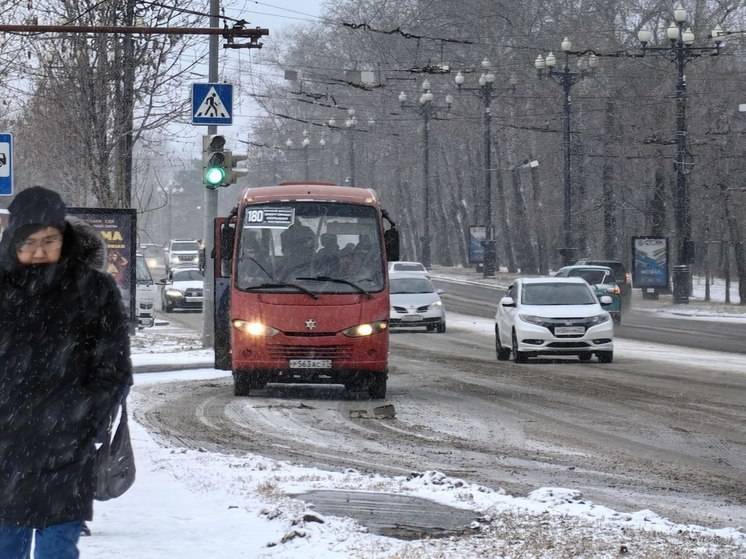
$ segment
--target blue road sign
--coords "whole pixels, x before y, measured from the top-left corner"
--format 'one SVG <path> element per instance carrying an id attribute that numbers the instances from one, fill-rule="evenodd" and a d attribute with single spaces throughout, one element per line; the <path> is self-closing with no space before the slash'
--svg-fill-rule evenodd
<path id="1" fill-rule="evenodd" d="M 232 120 L 233 89 L 232 84 L 216 83 L 198 83 L 192 84 L 192 125 L 232 125 Z"/>
<path id="2" fill-rule="evenodd" d="M 0 133 L 0 196 L 9 196 L 13 195 L 13 168 L 12 164 L 13 152 L 13 139 L 12 134 L 6 133 Z"/>

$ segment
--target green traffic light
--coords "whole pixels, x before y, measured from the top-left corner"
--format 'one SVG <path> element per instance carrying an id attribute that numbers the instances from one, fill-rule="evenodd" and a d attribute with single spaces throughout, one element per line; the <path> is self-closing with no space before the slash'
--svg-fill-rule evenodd
<path id="1" fill-rule="evenodd" d="M 204 176 L 206 184 L 210 186 L 218 186 L 222 184 L 226 176 L 226 172 L 224 168 L 220 167 L 213 166 L 206 169 Z"/>

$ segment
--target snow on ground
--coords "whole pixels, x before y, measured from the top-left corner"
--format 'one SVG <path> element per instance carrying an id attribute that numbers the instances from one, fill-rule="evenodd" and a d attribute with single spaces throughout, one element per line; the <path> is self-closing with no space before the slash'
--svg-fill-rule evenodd
<path id="1" fill-rule="evenodd" d="M 500 489 L 475 485 L 431 471 L 396 477 L 360 473 L 356 471 L 330 472 L 274 460 L 252 454 L 236 456 L 165 446 L 133 420 L 131 426 L 138 467 L 138 481 L 124 497 L 108 502 L 96 502 L 92 536 L 80 539 L 82 557 L 118 557 L 122 559 L 192 559 L 217 558 L 342 559 L 500 558 L 639 557 L 653 558 L 684 557 L 746 557 L 746 533 L 743 526 L 714 529 L 674 524 L 647 509 L 629 514 L 594 505 L 572 488 L 540 488 L 525 496 L 510 496 Z M 407 542 L 368 533 L 364 527 L 347 518 L 307 515 L 313 508 L 288 495 L 312 489 L 336 489 L 384 492 L 420 497 L 456 507 L 474 510 L 481 517 L 472 535 Z M 222 378 L 230 374 L 212 369 L 189 369 L 195 361 L 196 335 L 185 330 L 158 327 L 139 333 L 132 342 L 135 363 L 152 351 L 161 351 L 165 362 L 183 365 L 185 370 L 138 375 L 131 399 L 135 415 L 139 407 L 137 385 Z M 662 359 L 680 358 L 680 348 L 621 341 L 620 359 L 628 352 L 648 351 L 647 358 Z M 490 321 L 450 313 L 449 326 L 471 330 L 476 334 L 492 334 Z"/>

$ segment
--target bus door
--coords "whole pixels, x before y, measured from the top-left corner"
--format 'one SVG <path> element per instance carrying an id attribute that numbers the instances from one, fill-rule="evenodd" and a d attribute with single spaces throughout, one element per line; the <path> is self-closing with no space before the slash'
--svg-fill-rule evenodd
<path id="1" fill-rule="evenodd" d="M 234 240 L 235 236 L 235 220 L 230 217 L 219 217 L 214 220 L 214 251 L 213 255 L 214 279 L 214 365 L 215 369 L 232 370 L 230 341 L 231 337 L 230 308 L 231 276 Z"/>

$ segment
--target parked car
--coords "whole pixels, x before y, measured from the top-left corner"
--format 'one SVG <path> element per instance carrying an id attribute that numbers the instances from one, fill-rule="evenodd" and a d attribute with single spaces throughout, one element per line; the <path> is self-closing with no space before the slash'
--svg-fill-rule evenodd
<path id="1" fill-rule="evenodd" d="M 161 301 L 163 310 L 168 313 L 172 312 L 175 309 L 202 309 L 203 303 L 204 275 L 197 267 L 190 268 L 175 268 L 169 271 L 167 278 L 158 283 L 163 284 Z"/>
<path id="2" fill-rule="evenodd" d="M 175 239 L 169 241 L 166 249 L 165 260 L 166 271 L 179 267 L 199 267 L 199 255 L 200 243 L 196 240 L 191 240 Z"/>
<path id="3" fill-rule="evenodd" d="M 613 359 L 613 324 L 610 314 L 602 308 L 601 303 L 610 304 L 610 297 L 602 296 L 600 301 L 588 283 L 580 277 L 519 278 L 510 286 L 506 295 L 500 300 L 495 317 L 495 345 L 498 360 L 507 360 L 512 355 L 515 362 L 525 362 L 528 358 L 543 355 L 577 355 L 581 361 L 588 361 L 594 354 L 601 363 L 610 363 Z"/>
<path id="4" fill-rule="evenodd" d="M 154 306 L 156 295 L 156 287 L 149 269 L 146 262 L 144 255 L 140 253 L 136 253 L 136 315 L 139 327 L 152 327 L 155 322 L 155 315 Z"/>
<path id="5" fill-rule="evenodd" d="M 611 314 L 612 318 L 616 324 L 621 324 L 622 316 L 622 303 L 621 292 L 613 272 L 611 268 L 603 266 L 579 265 L 574 265 L 561 268 L 555 275 L 555 277 L 580 277 L 593 287 L 598 299 L 607 294 L 612 300 L 610 304 L 602 305 L 603 309 Z"/>
<path id="6" fill-rule="evenodd" d="M 389 263 L 389 273 L 394 272 L 420 272 L 426 275 L 428 272 L 424 265 L 420 262 L 408 261 L 393 261 Z"/>
<path id="7" fill-rule="evenodd" d="M 429 331 L 435 330 L 440 333 L 446 332 L 446 311 L 440 296 L 443 290 L 436 290 L 429 278 L 420 272 L 391 272 L 389 276 L 390 280 L 390 328 L 403 327 L 407 328 L 418 327 L 424 327 Z"/>
<path id="8" fill-rule="evenodd" d="M 632 290 L 632 280 L 631 275 L 627 270 L 625 266 L 621 261 L 611 260 L 604 260 L 587 258 L 576 260 L 575 265 L 584 265 L 605 266 L 611 268 L 614 274 L 616 282 L 620 289 L 620 293 L 622 300 L 622 308 L 628 308 L 631 302 Z"/>

